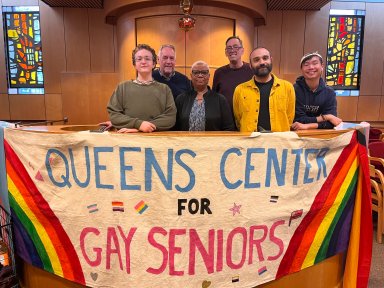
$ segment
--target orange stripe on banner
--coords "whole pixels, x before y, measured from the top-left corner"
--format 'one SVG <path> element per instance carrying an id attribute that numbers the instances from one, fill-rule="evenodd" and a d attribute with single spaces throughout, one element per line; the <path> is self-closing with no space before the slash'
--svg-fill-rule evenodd
<path id="1" fill-rule="evenodd" d="M 359 182 L 356 193 L 355 203 L 353 215 L 352 224 L 350 235 L 350 239 L 347 256 L 346 262 L 347 264 L 344 271 L 343 283 L 343 287 L 349 288 L 350 287 L 356 287 L 359 256 L 360 236 L 361 211 L 361 200 L 362 187 L 361 183 L 363 175 L 360 172 L 359 177 Z"/>
<path id="2" fill-rule="evenodd" d="M 24 200 L 30 209 L 35 215 L 35 217 L 39 220 L 40 224 L 44 228 L 51 239 L 50 240 L 55 245 L 53 245 L 59 258 L 63 273 L 65 278 L 70 279 L 74 279 L 73 270 L 71 266 L 71 261 L 68 257 L 67 253 L 65 249 L 62 245 L 56 245 L 62 242 L 61 241 L 57 234 L 55 229 L 50 222 L 37 206 L 29 192 L 9 161 L 6 159 L 6 167 L 7 173 L 12 180 L 15 185 L 18 189 Z"/>
<path id="3" fill-rule="evenodd" d="M 358 146 L 356 145 L 353 149 L 340 170 L 334 182 L 331 187 L 327 198 L 320 210 L 316 214 L 312 221 L 305 231 L 304 235 L 293 261 L 289 273 L 293 273 L 300 270 L 310 248 L 312 244 L 316 234 L 321 224 L 335 200 L 349 170 L 353 162 L 356 158 L 356 155 Z"/>

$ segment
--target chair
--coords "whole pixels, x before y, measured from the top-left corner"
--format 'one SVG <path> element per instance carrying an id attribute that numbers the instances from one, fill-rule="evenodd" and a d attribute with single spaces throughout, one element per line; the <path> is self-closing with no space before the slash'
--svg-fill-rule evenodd
<path id="1" fill-rule="evenodd" d="M 380 170 L 384 176 L 384 142 L 380 141 L 376 141 L 378 142 L 372 142 L 368 144 L 369 156 L 369 160 L 370 164 L 374 165 L 376 169 Z"/>
<path id="2" fill-rule="evenodd" d="M 377 212 L 378 216 L 377 217 L 377 242 L 381 244 L 383 236 L 384 230 L 383 198 L 384 186 L 384 178 L 383 174 L 372 165 L 369 165 L 371 187 L 372 199 L 372 210 Z"/>
<path id="3" fill-rule="evenodd" d="M 382 141 L 383 137 L 384 137 L 383 134 L 382 130 L 377 128 L 373 128 L 371 127 L 369 131 L 369 143 L 373 142 Z"/>

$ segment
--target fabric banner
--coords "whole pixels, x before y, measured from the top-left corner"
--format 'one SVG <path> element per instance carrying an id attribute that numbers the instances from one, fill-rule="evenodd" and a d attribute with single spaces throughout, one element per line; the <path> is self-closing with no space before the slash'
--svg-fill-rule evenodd
<path id="1" fill-rule="evenodd" d="M 17 252 L 25 261 L 67 279 L 93 287 L 252 287 L 304 269 L 338 253 L 347 253 L 343 287 L 366 287 L 369 274 L 372 243 L 372 227 L 369 179 L 366 148 L 358 142 L 358 132 L 352 131 L 328 140 L 301 138 L 292 132 L 263 134 L 257 138 L 235 136 L 221 137 L 200 137 L 154 136 L 86 133 L 56 134 L 37 133 L 6 129 L 4 138 L 9 199 L 15 230 L 15 244 Z"/>

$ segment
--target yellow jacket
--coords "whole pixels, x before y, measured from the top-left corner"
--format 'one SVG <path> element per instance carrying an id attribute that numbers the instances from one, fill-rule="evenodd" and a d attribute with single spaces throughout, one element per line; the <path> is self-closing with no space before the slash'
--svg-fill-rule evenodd
<path id="1" fill-rule="evenodd" d="M 289 131 L 295 115 L 295 92 L 292 84 L 285 80 L 279 79 L 273 74 L 271 74 L 274 79 L 269 99 L 269 107 L 271 130 L 275 132 Z M 252 79 L 237 86 L 234 92 L 233 101 L 233 107 L 236 124 L 241 132 L 252 132 L 257 130 L 260 102 L 260 92 L 254 81 L 254 77 Z"/>

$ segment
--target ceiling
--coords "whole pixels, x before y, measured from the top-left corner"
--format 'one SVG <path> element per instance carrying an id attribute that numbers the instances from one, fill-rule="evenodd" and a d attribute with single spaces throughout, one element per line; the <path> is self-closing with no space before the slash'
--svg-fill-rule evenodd
<path id="1" fill-rule="evenodd" d="M 318 10 L 331 1 L 332 0 L 266 0 L 267 4 L 268 10 Z M 103 0 L 41 0 L 52 7 L 61 7 L 84 8 L 103 8 Z M 178 4 L 177 0 L 174 2 Z"/>

